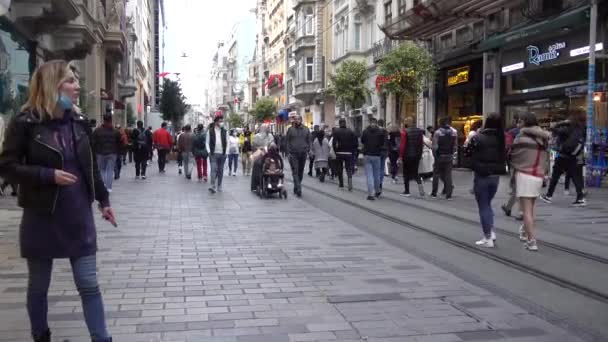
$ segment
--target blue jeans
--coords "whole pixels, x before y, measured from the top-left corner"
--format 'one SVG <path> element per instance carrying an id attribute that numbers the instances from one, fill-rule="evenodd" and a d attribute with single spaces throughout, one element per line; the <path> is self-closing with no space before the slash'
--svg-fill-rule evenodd
<path id="1" fill-rule="evenodd" d="M 85 320 L 93 341 L 109 341 L 110 336 L 107 329 L 102 298 L 98 283 L 96 269 L 96 255 L 70 259 L 75 283 L 81 298 Z M 27 292 L 27 308 L 30 319 L 32 332 L 33 336 L 40 336 L 48 330 L 47 311 L 48 313 L 48 302 L 47 298 L 50 283 L 53 264 L 53 259 L 28 259 L 27 262 L 29 272 L 29 276 Z"/>
<path id="2" fill-rule="evenodd" d="M 211 170 L 210 173 L 210 183 L 212 188 L 215 188 L 216 184 L 217 179 L 217 185 L 218 189 L 222 189 L 222 184 L 224 168 L 225 163 L 226 159 L 226 155 L 220 154 L 211 154 L 209 157 Z"/>
<path id="3" fill-rule="evenodd" d="M 113 154 L 103 155 L 97 154 L 97 159 L 98 167 L 100 171 L 103 182 L 107 189 L 112 190 L 112 184 L 114 176 L 115 166 L 117 158 L 117 154 Z"/>
<path id="4" fill-rule="evenodd" d="M 375 194 L 380 192 L 381 188 L 381 177 L 380 175 L 382 171 L 381 160 L 381 156 L 377 156 L 365 155 L 365 171 L 367 179 L 368 195 L 372 196 Z"/>
<path id="5" fill-rule="evenodd" d="M 474 191 L 478 206 L 480 219 L 484 235 L 487 239 L 491 237 L 491 232 L 494 227 L 494 215 L 491 203 L 498 189 L 499 181 L 499 176 L 482 176 L 475 174 L 474 179 Z"/>
<path id="6" fill-rule="evenodd" d="M 239 155 L 238 153 L 236 154 L 229 154 L 228 157 L 229 170 L 230 172 L 234 172 L 236 175 L 238 164 L 238 159 Z"/>

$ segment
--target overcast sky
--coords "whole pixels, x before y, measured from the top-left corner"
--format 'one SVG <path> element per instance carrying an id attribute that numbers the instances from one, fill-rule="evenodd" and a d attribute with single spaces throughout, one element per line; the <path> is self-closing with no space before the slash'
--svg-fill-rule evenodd
<path id="1" fill-rule="evenodd" d="M 179 72 L 184 92 L 190 104 L 203 104 L 204 92 L 209 75 L 213 57 L 219 40 L 227 40 L 231 29 L 235 23 L 245 16 L 254 16 L 249 10 L 255 8 L 256 0 L 165 0 L 166 23 L 167 27 L 165 41 L 165 72 Z M 189 56 L 185 58 L 180 57 L 184 52 Z M 170 77 L 174 79 L 174 74 Z"/>

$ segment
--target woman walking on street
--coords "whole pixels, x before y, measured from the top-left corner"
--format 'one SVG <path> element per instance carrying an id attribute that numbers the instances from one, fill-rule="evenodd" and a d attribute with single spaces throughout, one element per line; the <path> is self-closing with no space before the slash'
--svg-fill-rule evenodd
<path id="1" fill-rule="evenodd" d="M 536 200 L 539 196 L 541 191 L 544 177 L 547 170 L 547 163 L 550 133 L 539 127 L 535 115 L 531 113 L 526 113 L 520 116 L 522 127 L 511 148 L 510 157 L 511 164 L 515 171 L 515 177 L 516 195 L 520 202 L 520 207 L 523 213 L 523 219 L 524 223 L 520 228 L 520 239 L 526 242 L 525 246 L 527 250 L 534 251 L 538 250 L 535 231 L 535 208 Z"/>
<path id="2" fill-rule="evenodd" d="M 44 63 L 34 73 L 30 84 L 28 101 L 9 126 L 0 159 L 0 176 L 20 184 L 19 205 L 24 208 L 20 228 L 20 242 L 21 254 L 27 261 L 29 276 L 27 291 L 27 310 L 29 315 L 33 340 L 37 342 L 51 342 L 51 336 L 47 319 L 48 303 L 48 293 L 54 259 L 69 258 L 77 288 L 81 298 L 85 320 L 93 342 L 107 342 L 112 340 L 106 326 L 103 303 L 96 272 L 96 232 L 92 206 L 94 200 L 98 201 L 103 218 L 116 225 L 114 215 L 109 202 L 109 194 L 104 185 L 96 161 L 93 157 L 90 137 L 91 129 L 86 119 L 73 104 L 78 99 L 80 88 L 71 68 L 65 61 L 55 60 Z"/>
<path id="3" fill-rule="evenodd" d="M 329 143 L 327 139 L 323 130 L 319 130 L 314 138 L 312 146 L 312 150 L 314 158 L 314 168 L 319 171 L 319 180 L 321 183 L 325 182 L 325 176 L 327 175 L 330 150 Z"/>
<path id="4" fill-rule="evenodd" d="M 239 152 L 239 140 L 234 129 L 232 129 L 228 138 L 228 156 L 229 176 L 236 176 L 237 172 Z"/>
<path id="5" fill-rule="evenodd" d="M 478 133 L 471 137 L 467 145 L 467 153 L 472 157 L 472 167 L 474 174 L 474 184 L 473 188 L 478 207 L 480 219 L 483 231 L 483 235 L 482 239 L 476 242 L 476 245 L 489 248 L 494 248 L 496 237 L 494 230 L 494 214 L 492 208 L 492 201 L 498 189 L 499 183 L 499 176 L 506 173 L 506 159 L 505 136 L 501 118 L 497 113 L 492 113 L 486 118 L 484 126 Z"/>

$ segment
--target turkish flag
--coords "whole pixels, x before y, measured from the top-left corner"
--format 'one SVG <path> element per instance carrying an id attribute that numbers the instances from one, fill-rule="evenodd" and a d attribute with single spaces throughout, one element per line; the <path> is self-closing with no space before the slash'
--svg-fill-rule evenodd
<path id="1" fill-rule="evenodd" d="M 163 73 L 159 73 L 158 76 L 159 78 L 163 78 L 169 75 L 171 73 L 167 72 L 161 72 Z"/>

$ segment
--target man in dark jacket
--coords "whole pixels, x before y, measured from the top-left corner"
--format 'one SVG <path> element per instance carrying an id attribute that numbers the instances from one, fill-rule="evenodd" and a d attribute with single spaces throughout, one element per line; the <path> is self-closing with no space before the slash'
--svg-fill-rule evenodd
<path id="1" fill-rule="evenodd" d="M 293 177 L 294 187 L 294 192 L 298 198 L 302 196 L 301 184 L 303 177 L 306 160 L 311 146 L 311 140 L 310 131 L 302 123 L 302 117 L 299 115 L 295 115 L 292 127 L 290 127 L 286 134 L 286 146 Z"/>
<path id="2" fill-rule="evenodd" d="M 367 179 L 368 193 L 367 199 L 371 201 L 380 196 L 382 192 L 380 172 L 382 172 L 381 157 L 386 145 L 386 136 L 384 132 L 377 124 L 377 119 L 371 117 L 370 121 L 370 125 L 363 131 L 361 139 L 363 146 L 363 151 L 365 159 L 365 170 Z"/>
<path id="3" fill-rule="evenodd" d="M 145 129 L 142 121 L 137 121 L 137 128 L 133 130 L 132 134 L 134 161 L 135 161 L 136 179 L 146 179 L 146 171 L 149 154 L 152 149 L 152 135 L 149 131 Z"/>
<path id="4" fill-rule="evenodd" d="M 353 156 L 358 146 L 358 140 L 354 132 L 346 126 L 346 119 L 342 118 L 339 121 L 339 128 L 337 128 L 333 134 L 332 145 L 336 155 L 337 165 L 336 172 L 338 176 L 340 189 L 344 187 L 343 170 L 345 167 L 348 180 L 348 190 L 352 191 L 353 160 L 354 160 Z"/>
<path id="5" fill-rule="evenodd" d="M 437 192 L 440 178 L 443 181 L 447 200 L 451 200 L 453 189 L 452 177 L 453 159 L 454 152 L 457 150 L 457 131 L 451 127 L 451 117 L 443 117 L 440 121 L 440 127 L 435 132 L 433 136 L 433 152 L 435 156 L 435 162 L 433 174 L 433 183 L 431 197 L 437 197 Z"/>
<path id="6" fill-rule="evenodd" d="M 410 196 L 410 191 L 409 186 L 410 180 L 414 179 L 418 185 L 420 197 L 424 197 L 425 193 L 421 178 L 418 173 L 419 164 L 422 157 L 423 149 L 424 130 L 417 128 L 413 123 L 413 119 L 409 117 L 405 119 L 404 128 L 401 133 L 400 148 L 400 159 L 403 164 L 404 191 L 401 195 L 408 197 Z"/>
<path id="7" fill-rule="evenodd" d="M 118 154 L 119 154 L 123 147 L 122 137 L 119 131 L 112 126 L 112 115 L 104 115 L 102 125 L 94 130 L 92 136 L 92 140 L 93 150 L 96 156 L 102 179 L 109 193 L 112 192 L 112 182 L 114 178 L 114 173 Z"/>
<path id="8" fill-rule="evenodd" d="M 311 178 L 313 175 L 313 170 L 315 158 L 314 154 L 311 153 L 309 156 L 309 164 L 308 168 L 309 168 L 308 174 Z M 318 136 L 319 130 L 320 132 L 320 126 L 316 124 L 313 128 L 312 136 L 314 137 Z M 320 170 L 316 169 L 315 174 L 318 178 L 320 174 Z M 312 140 L 311 143 L 312 145 Z"/>
<path id="9" fill-rule="evenodd" d="M 217 191 L 222 192 L 222 186 L 224 166 L 226 160 L 227 142 L 227 132 L 223 125 L 223 115 L 216 115 L 213 124 L 209 127 L 207 135 L 207 150 L 209 154 L 210 166 L 211 169 L 210 174 L 210 186 L 209 191 L 214 195 Z M 217 182 L 217 188 L 216 185 L 216 180 Z"/>
<path id="10" fill-rule="evenodd" d="M 577 194 L 576 200 L 572 204 L 575 206 L 581 207 L 586 205 L 586 200 L 584 194 L 584 182 L 582 168 L 584 161 L 585 130 L 583 124 L 585 118 L 584 113 L 575 112 L 570 115 L 569 120 L 561 122 L 551 129 L 553 135 L 556 139 L 555 148 L 557 152 L 547 193 L 541 196 L 542 200 L 548 203 L 552 203 L 552 197 L 558 182 L 560 178 L 564 173 L 571 178 L 575 186 Z"/>

